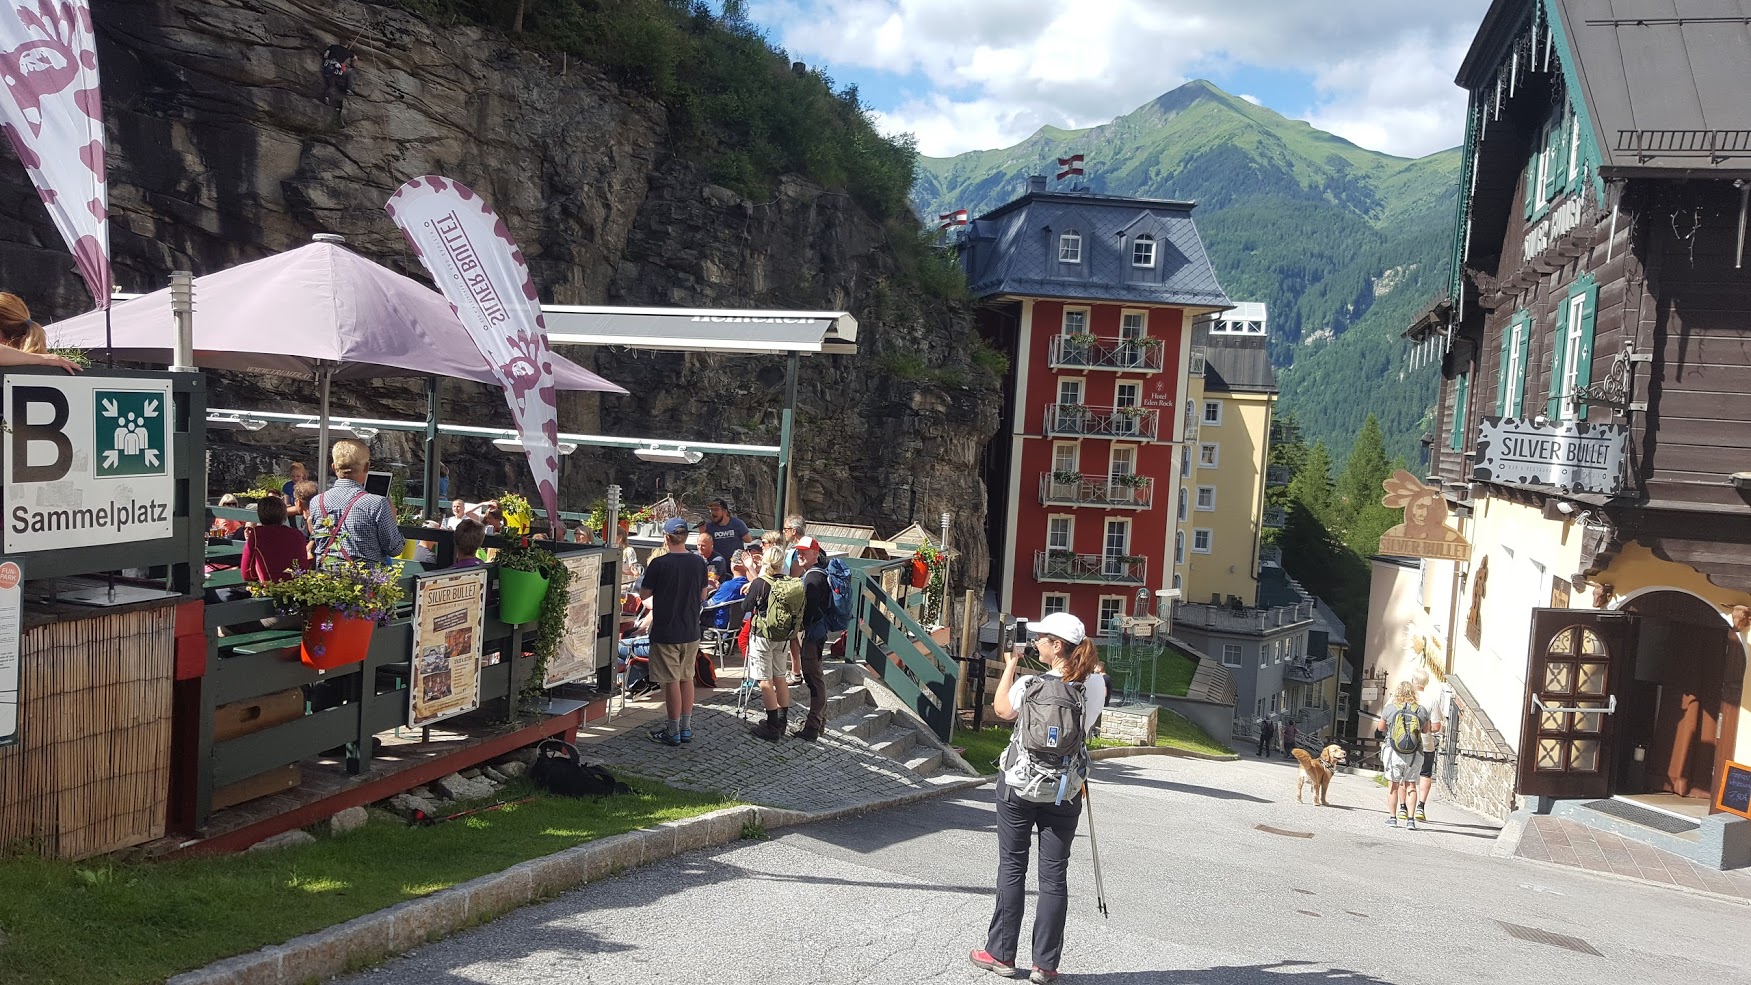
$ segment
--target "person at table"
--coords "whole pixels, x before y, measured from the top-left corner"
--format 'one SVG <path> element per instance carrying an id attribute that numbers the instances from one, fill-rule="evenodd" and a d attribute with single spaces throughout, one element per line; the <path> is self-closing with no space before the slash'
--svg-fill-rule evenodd
<path id="1" fill-rule="evenodd" d="M 737 551 L 731 556 L 730 567 L 732 577 L 721 583 L 707 600 L 707 607 L 726 606 L 711 612 L 712 625 L 719 629 L 728 628 L 729 609 L 726 603 L 735 602 L 747 593 L 749 584 L 747 552 Z"/>
<path id="2" fill-rule="evenodd" d="M 478 567 L 484 563 L 479 557 L 486 535 L 486 528 L 479 521 L 469 517 L 462 520 L 453 531 L 454 560 L 449 569 L 456 569 Z"/>
<path id="3" fill-rule="evenodd" d="M 244 528 L 245 524 L 242 520 L 218 517 L 210 529 L 212 536 L 221 539 L 228 539 L 235 533 Z M 226 493 L 220 497 L 217 505 L 222 508 L 233 509 L 241 508 L 241 504 L 237 496 L 231 493 Z"/>
<path id="4" fill-rule="evenodd" d="M 70 360 L 49 352 L 45 333 L 41 325 L 32 319 L 27 305 L 18 295 L 0 291 L 0 367 L 8 366 L 53 368 L 72 373 L 79 372 L 79 367 Z"/>
<path id="5" fill-rule="evenodd" d="M 298 483 L 294 488 L 294 498 L 289 501 L 288 512 L 289 522 L 308 537 L 310 533 L 308 519 L 308 514 L 311 501 L 315 498 L 319 490 L 318 483 L 307 479 Z"/>
<path id="6" fill-rule="evenodd" d="M 405 539 L 397 526 L 394 507 L 386 497 L 368 492 L 364 486 L 370 466 L 370 455 L 367 445 L 356 439 L 343 439 L 336 442 L 331 452 L 331 461 L 336 479 L 333 485 L 311 502 L 309 516 L 312 532 L 312 556 L 317 566 L 357 560 L 372 565 L 382 565 L 395 559 L 405 547 Z"/>
<path id="7" fill-rule="evenodd" d="M 721 558 L 714 555 L 715 543 L 711 535 L 702 529 L 696 534 L 692 550 L 707 562 L 708 588 L 707 598 L 711 592 L 715 592 L 720 584 L 730 579 L 730 573 L 727 555 Z"/>
<path id="8" fill-rule="evenodd" d="M 435 565 L 437 561 L 436 548 L 436 541 L 430 540 L 422 540 L 417 542 L 412 558 L 415 562 L 428 567 Z M 422 527 L 429 529 L 441 529 L 441 523 L 435 519 L 423 522 Z"/>
<path id="9" fill-rule="evenodd" d="M 726 563 L 734 552 L 742 549 L 753 540 L 750 530 L 743 521 L 730 515 L 726 501 L 719 497 L 708 502 L 708 519 L 698 528 L 712 537 L 712 553 L 700 552 L 709 560 L 715 558 Z"/>
<path id="10" fill-rule="evenodd" d="M 286 524 L 287 507 L 284 501 L 274 496 L 264 496 L 257 505 L 257 522 L 245 528 L 240 568 L 245 582 L 269 583 L 281 581 L 309 567 L 304 535 Z"/>
<path id="11" fill-rule="evenodd" d="M 297 485 L 309 479 L 307 467 L 301 462 L 295 461 L 290 464 L 288 471 L 290 479 L 281 486 L 281 492 L 286 502 L 291 503 L 295 501 Z"/>

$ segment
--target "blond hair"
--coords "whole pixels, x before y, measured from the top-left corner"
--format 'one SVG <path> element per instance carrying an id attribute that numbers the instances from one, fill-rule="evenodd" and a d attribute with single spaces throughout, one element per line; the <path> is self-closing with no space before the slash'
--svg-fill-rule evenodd
<path id="1" fill-rule="evenodd" d="M 1415 705 L 1417 701 L 1417 690 L 1414 684 L 1408 680 L 1401 680 L 1395 687 L 1393 693 L 1393 702 L 1401 706 Z"/>
<path id="2" fill-rule="evenodd" d="M 360 440 L 350 438 L 337 441 L 331 449 L 331 462 L 337 471 L 348 472 L 367 467 L 370 462 L 370 453 L 367 445 Z"/>
<path id="3" fill-rule="evenodd" d="M 0 344 L 28 353 L 41 354 L 48 352 L 46 334 L 41 325 L 32 320 L 28 306 L 18 295 L 0 291 Z"/>
<path id="4" fill-rule="evenodd" d="M 781 546 L 768 546 L 762 557 L 762 572 L 768 579 L 774 579 L 784 574 L 784 563 L 785 549 Z"/>

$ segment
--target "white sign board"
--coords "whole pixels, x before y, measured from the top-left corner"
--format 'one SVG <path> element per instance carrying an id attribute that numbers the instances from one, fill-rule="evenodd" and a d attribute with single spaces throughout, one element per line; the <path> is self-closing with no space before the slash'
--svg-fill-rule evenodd
<path id="1" fill-rule="evenodd" d="M 3 402 L 8 433 L 4 434 L 4 522 L 0 526 L 0 550 L 13 554 L 45 550 L 156 540 L 172 536 L 175 498 L 171 440 L 171 382 L 166 380 L 82 377 L 9 376 L 4 379 Z"/>
<path id="2" fill-rule="evenodd" d="M 1621 492 L 1623 485 L 1623 462 L 1628 430 L 1623 425 L 1603 425 L 1577 421 L 1544 422 L 1512 417 L 1486 417 L 1482 421 L 1472 476 L 1473 480 L 1553 490 L 1565 494 L 1591 493 L 1612 496 Z"/>
<path id="3" fill-rule="evenodd" d="M 22 571 L 16 562 L 8 560 L 0 563 L 0 748 L 17 744 L 20 695 L 20 675 L 22 628 Z"/>

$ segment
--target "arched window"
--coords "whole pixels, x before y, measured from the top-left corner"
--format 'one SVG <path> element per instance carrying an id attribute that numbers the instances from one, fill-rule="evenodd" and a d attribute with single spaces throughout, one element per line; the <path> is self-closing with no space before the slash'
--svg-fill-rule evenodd
<path id="1" fill-rule="evenodd" d="M 1154 238 L 1146 234 L 1138 237 L 1134 240 L 1132 262 L 1134 267 L 1141 268 L 1154 268 L 1156 259 L 1156 244 Z"/>

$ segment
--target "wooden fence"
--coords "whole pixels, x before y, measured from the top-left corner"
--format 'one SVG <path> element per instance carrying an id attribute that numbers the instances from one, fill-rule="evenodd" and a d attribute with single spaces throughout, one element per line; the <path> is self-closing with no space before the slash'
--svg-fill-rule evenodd
<path id="1" fill-rule="evenodd" d="M 908 611 L 908 603 L 921 594 L 912 590 L 899 571 L 908 561 L 851 560 L 846 562 L 852 570 L 854 609 L 845 647 L 846 657 L 868 664 L 900 699 L 907 702 L 941 740 L 950 741 L 954 724 L 960 664 Z"/>

